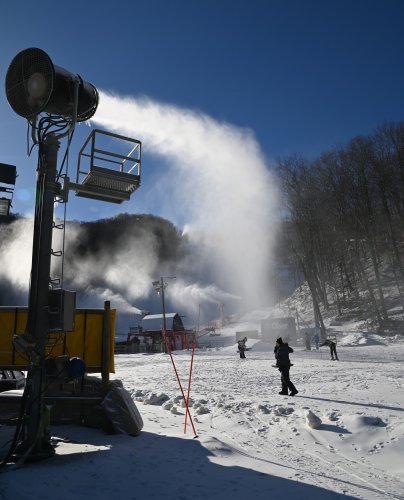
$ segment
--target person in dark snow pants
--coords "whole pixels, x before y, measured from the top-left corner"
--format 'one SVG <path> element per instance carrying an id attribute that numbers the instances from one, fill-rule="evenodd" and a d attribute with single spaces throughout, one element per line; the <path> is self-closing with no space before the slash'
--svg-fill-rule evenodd
<path id="1" fill-rule="evenodd" d="M 326 341 L 319 346 L 326 346 L 326 345 L 330 347 L 330 352 L 331 360 L 339 360 L 338 357 L 336 349 L 336 343 L 333 341 L 329 339 L 325 340 Z"/>
<path id="2" fill-rule="evenodd" d="M 246 343 L 247 339 L 245 336 L 245 338 L 238 341 L 238 351 L 240 354 L 240 358 L 242 359 L 246 359 L 245 352 L 247 348 L 246 347 Z"/>
<path id="3" fill-rule="evenodd" d="M 276 345 L 274 349 L 275 358 L 277 362 L 276 365 L 281 373 L 281 378 L 282 390 L 278 393 L 281 395 L 288 395 L 288 388 L 290 391 L 289 396 L 295 396 L 298 392 L 295 386 L 290 380 L 290 375 L 289 375 L 291 363 L 290 364 L 289 353 L 293 353 L 293 349 L 287 344 L 289 343 L 284 343 L 281 337 L 276 340 Z"/>

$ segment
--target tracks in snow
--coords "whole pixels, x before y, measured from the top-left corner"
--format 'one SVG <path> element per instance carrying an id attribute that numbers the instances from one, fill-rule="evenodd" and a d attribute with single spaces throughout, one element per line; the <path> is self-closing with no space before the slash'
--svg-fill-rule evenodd
<path id="1" fill-rule="evenodd" d="M 293 425 L 295 419 L 288 418 L 296 411 L 278 415 L 274 415 L 272 411 L 268 413 L 269 419 L 265 419 L 252 409 L 252 404 L 246 403 L 247 411 L 237 407 L 237 412 L 213 412 L 210 421 L 210 425 L 212 432 L 212 438 L 222 443 L 240 456 L 252 459 L 260 463 L 259 470 L 268 469 L 262 464 L 267 464 L 286 477 L 304 482 L 305 478 L 310 476 L 310 483 L 314 483 L 322 488 L 365 499 L 381 499 L 389 498 L 397 500 L 404 500 L 402 493 L 404 486 L 400 479 L 368 464 L 345 456 L 326 443 L 315 438 L 309 430 L 300 429 L 305 432 L 321 446 L 318 454 L 310 452 L 307 448 L 298 445 L 297 440 L 293 441 L 293 434 L 300 432 Z M 287 419 L 280 433 L 278 424 L 275 431 L 270 422 L 272 418 L 279 419 Z M 251 428 L 255 439 L 251 440 L 251 431 L 247 431 L 245 427 Z M 223 425 L 223 419 L 227 419 L 228 423 Z M 287 407 L 287 405 L 278 405 L 278 408 Z M 219 427 L 214 423 L 220 420 Z"/>

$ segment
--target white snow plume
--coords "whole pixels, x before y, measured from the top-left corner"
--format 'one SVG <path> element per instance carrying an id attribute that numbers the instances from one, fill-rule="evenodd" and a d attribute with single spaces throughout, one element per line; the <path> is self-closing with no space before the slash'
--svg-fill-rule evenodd
<path id="1" fill-rule="evenodd" d="M 82 289 L 90 285 L 95 288 L 101 283 L 111 290 L 125 298 L 129 302 L 134 302 L 147 297 L 151 290 L 152 275 L 158 261 L 155 249 L 155 241 L 152 234 L 143 234 L 138 238 L 127 235 L 113 253 L 107 250 L 97 252 L 96 257 L 92 254 L 85 255 L 76 260 L 69 260 L 67 273 L 72 286 Z M 73 235 L 68 237 L 70 242 L 79 241 L 81 232 L 85 232 L 86 228 L 79 228 L 72 231 L 69 227 Z"/>
<path id="2" fill-rule="evenodd" d="M 5 280 L 13 284 L 14 287 L 20 290 L 28 291 L 31 269 L 32 257 L 33 223 L 33 219 L 29 218 L 21 218 L 2 228 L 2 237 L 0 243 L 1 262 L 0 271 L 0 281 Z"/>
<path id="3" fill-rule="evenodd" d="M 179 281 L 173 283 L 170 287 L 169 292 L 170 302 L 176 304 L 176 308 L 190 315 L 195 315 L 197 304 L 204 304 L 217 305 L 222 303 L 231 304 L 237 304 L 241 297 L 226 292 L 213 285 L 204 285 L 197 283 L 187 284 Z"/>
<path id="4" fill-rule="evenodd" d="M 65 253 L 64 269 L 62 269 L 62 257 L 51 257 L 51 278 L 65 280 L 61 283 L 67 288 L 78 292 L 78 307 L 102 307 L 104 300 L 111 300 L 111 306 L 124 313 L 140 314 L 141 310 L 131 305 L 141 299 L 147 297 L 151 289 L 151 276 L 158 260 L 155 250 L 155 241 L 152 235 L 144 233 L 141 238 L 127 237 L 115 254 L 99 251 L 95 256 L 91 253 L 82 255 L 70 250 L 84 240 L 87 228 L 74 222 L 68 222 L 66 228 Z M 3 305 L 25 305 L 27 301 L 30 279 L 32 256 L 33 218 L 20 218 L 1 228 L 0 250 L 2 261 L 0 268 L 0 292 Z M 52 247 L 56 252 L 63 249 L 63 231 L 53 231 Z"/>
<path id="5" fill-rule="evenodd" d="M 82 305 L 82 307 L 91 307 L 100 308 L 106 300 L 111 302 L 111 308 L 116 309 L 122 313 L 128 313 L 138 315 L 142 315 L 142 310 L 135 307 L 127 302 L 125 298 L 109 289 L 105 288 L 94 288 L 88 287 L 85 291 L 85 301 Z"/>
<path id="6" fill-rule="evenodd" d="M 239 296 L 231 294 L 219 289 L 216 285 L 208 285 L 206 286 L 195 283 L 189 285 L 179 282 L 173 284 L 171 292 L 175 299 L 181 302 L 191 301 L 194 303 L 202 302 L 219 303 L 226 301 L 236 301 L 241 300 Z"/>
<path id="7" fill-rule="evenodd" d="M 160 156 L 169 166 L 161 175 L 159 185 L 155 189 L 160 203 L 166 207 L 166 217 L 176 223 L 187 224 L 187 233 L 191 241 L 198 241 L 204 248 L 203 253 L 208 253 L 211 271 L 217 278 L 220 287 L 243 297 L 243 303 L 249 306 L 266 302 L 269 298 L 268 272 L 271 244 L 275 237 L 275 225 L 273 217 L 276 201 L 276 189 L 259 146 L 251 131 L 219 122 L 205 114 L 160 103 L 145 98 L 137 99 L 129 97 L 124 98 L 101 92 L 99 107 L 92 121 L 109 130 L 140 139 L 146 152 Z M 195 260 L 194 267 L 198 269 L 199 265 Z"/>

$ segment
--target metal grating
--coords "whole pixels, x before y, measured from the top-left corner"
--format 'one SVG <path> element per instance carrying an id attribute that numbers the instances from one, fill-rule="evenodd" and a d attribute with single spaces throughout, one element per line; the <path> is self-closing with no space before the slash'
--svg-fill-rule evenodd
<path id="1" fill-rule="evenodd" d="M 81 182 L 85 186 L 97 187 L 122 192 L 133 193 L 140 183 L 140 176 L 126 173 L 124 172 L 113 171 L 102 167 L 93 166 L 91 172 L 87 174 L 86 178 Z"/>

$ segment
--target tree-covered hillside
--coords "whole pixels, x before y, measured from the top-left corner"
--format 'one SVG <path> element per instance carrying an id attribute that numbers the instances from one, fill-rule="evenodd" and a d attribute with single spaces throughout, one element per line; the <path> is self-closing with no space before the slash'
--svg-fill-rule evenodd
<path id="1" fill-rule="evenodd" d="M 344 306 L 354 301 L 358 310 L 368 317 L 382 330 L 390 327 L 398 304 L 401 310 L 404 301 L 404 122 L 396 124 L 388 123 L 381 126 L 370 137 L 356 137 L 346 145 L 325 153 L 311 161 L 295 156 L 279 161 L 278 172 L 282 188 L 285 218 L 283 222 L 282 243 L 283 255 L 301 271 L 310 288 L 318 323 L 322 324 L 322 312 L 326 311 L 333 305 L 339 315 L 343 314 Z"/>

